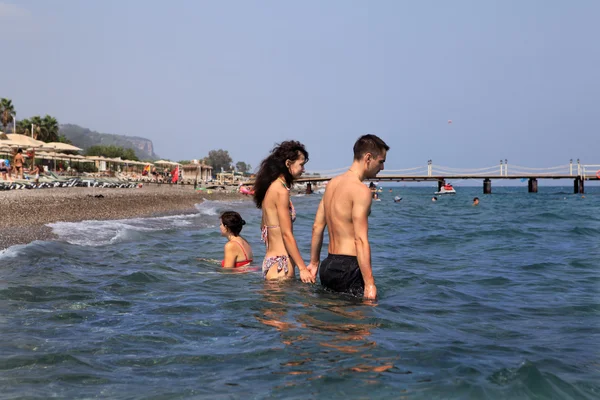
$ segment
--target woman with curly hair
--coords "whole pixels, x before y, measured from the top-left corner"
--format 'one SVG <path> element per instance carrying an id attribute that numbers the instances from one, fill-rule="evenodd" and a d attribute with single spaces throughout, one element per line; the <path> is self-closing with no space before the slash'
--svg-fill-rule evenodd
<path id="1" fill-rule="evenodd" d="M 257 207 L 262 210 L 261 237 L 267 248 L 262 267 L 264 279 L 270 280 L 291 278 L 295 276 L 294 266 L 298 266 L 301 280 L 306 283 L 315 283 L 316 270 L 312 271 L 308 269 L 300 254 L 296 241 L 293 234 L 292 225 L 296 217 L 296 213 L 290 198 L 290 188 L 294 181 L 300 177 L 304 171 L 304 166 L 308 161 L 308 153 L 303 144 L 297 141 L 285 141 L 274 147 L 270 155 L 261 162 L 254 184 L 254 201 Z"/>

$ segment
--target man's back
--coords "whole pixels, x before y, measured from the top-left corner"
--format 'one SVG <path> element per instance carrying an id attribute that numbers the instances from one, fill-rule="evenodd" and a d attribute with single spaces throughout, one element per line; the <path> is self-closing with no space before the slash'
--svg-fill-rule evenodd
<path id="1" fill-rule="evenodd" d="M 357 252 L 355 242 L 355 232 L 353 222 L 353 210 L 358 197 L 370 196 L 369 189 L 357 177 L 352 171 L 346 173 L 331 180 L 327 187 L 323 200 L 325 215 L 329 237 L 329 242 L 328 251 L 332 254 L 336 254 L 356 256 Z"/>

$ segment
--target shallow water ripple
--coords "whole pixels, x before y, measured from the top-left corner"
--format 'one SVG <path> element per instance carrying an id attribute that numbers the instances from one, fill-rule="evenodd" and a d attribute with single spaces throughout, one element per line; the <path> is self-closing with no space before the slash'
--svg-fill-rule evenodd
<path id="1" fill-rule="evenodd" d="M 253 244 L 257 261 L 265 254 L 259 239 L 260 214 L 250 202 L 207 202 L 198 206 L 198 214 L 155 219 L 60 225 L 55 228 L 63 240 L 14 247 L 1 254 L 0 303 L 0 372 L 1 398 L 287 398 L 375 398 L 600 399 L 600 296 L 599 189 L 590 187 L 585 199 L 558 188 L 540 188 L 538 195 L 529 195 L 524 188 L 497 188 L 493 196 L 481 196 L 479 188 L 459 188 L 459 194 L 432 203 L 430 188 L 396 188 L 372 206 L 370 237 L 380 298 L 375 305 L 296 282 L 264 283 L 259 272 L 222 271 L 214 261 L 221 258 L 224 242 L 218 232 L 218 214 L 230 208 L 240 211 L 248 223 L 242 234 Z M 300 216 L 294 227 L 302 253 L 308 259 L 312 220 L 319 198 L 308 196 L 293 198 Z M 473 196 L 481 197 L 480 207 L 469 206 Z M 399 193 L 404 199 L 398 204 L 390 200 Z"/>

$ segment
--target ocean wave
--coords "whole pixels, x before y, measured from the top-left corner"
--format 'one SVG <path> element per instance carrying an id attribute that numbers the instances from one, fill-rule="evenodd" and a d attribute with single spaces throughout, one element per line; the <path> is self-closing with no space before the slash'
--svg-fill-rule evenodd
<path id="1" fill-rule="evenodd" d="M 195 206 L 199 213 L 204 215 L 215 216 L 220 215 L 220 213 L 226 210 L 232 209 L 232 208 L 236 209 L 242 204 L 248 203 L 246 201 L 238 200 L 226 201 L 206 200 L 201 203 L 195 205 Z"/>
<path id="2" fill-rule="evenodd" d="M 588 227 L 575 227 L 571 229 L 568 233 L 578 235 L 596 237 L 600 236 L 600 229 Z"/>
<path id="3" fill-rule="evenodd" d="M 60 222 L 48 224 L 56 236 L 61 240 L 75 245 L 95 247 L 122 242 L 139 238 L 140 232 L 148 232 L 180 228 L 191 225 L 194 214 L 179 215 L 145 218 L 140 218 L 117 220 L 91 220 L 76 222 Z"/>
<path id="4" fill-rule="evenodd" d="M 501 387 L 505 387 L 507 398 L 542 398 L 585 399 L 590 398 L 583 392 L 576 387 L 561 379 L 552 373 L 540 371 L 535 363 L 530 361 L 525 361 L 517 368 L 503 368 L 493 373 L 488 379 L 492 383 Z"/>
<path id="5" fill-rule="evenodd" d="M 24 249 L 28 246 L 30 245 L 27 244 L 25 245 L 15 245 L 5 249 L 0 250 L 0 260 L 5 259 L 12 259 L 17 258 L 22 255 Z"/>

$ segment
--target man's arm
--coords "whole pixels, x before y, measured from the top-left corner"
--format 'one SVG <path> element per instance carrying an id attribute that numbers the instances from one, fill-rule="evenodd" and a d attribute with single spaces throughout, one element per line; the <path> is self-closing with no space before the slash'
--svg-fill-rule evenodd
<path id="1" fill-rule="evenodd" d="M 369 189 L 366 187 L 362 188 L 355 194 L 352 209 L 352 220 L 354 232 L 358 263 L 365 284 L 364 297 L 367 299 L 376 299 L 376 289 L 374 279 L 372 272 L 370 245 L 368 239 L 368 216 L 371 205 L 372 197 Z"/>
<path id="2" fill-rule="evenodd" d="M 313 225 L 312 231 L 311 250 L 311 256 L 310 263 L 307 267 L 313 276 L 316 276 L 320 262 L 320 255 L 323 241 L 324 231 L 326 226 L 326 222 L 323 199 L 320 201 Z"/>

